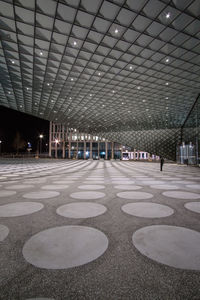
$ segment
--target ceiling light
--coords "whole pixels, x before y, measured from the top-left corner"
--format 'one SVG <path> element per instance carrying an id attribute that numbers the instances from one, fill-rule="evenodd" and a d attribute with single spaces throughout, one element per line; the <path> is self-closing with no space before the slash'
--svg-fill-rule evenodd
<path id="1" fill-rule="evenodd" d="M 73 45 L 76 46 L 77 44 L 76 40 L 75 42 L 74 40 Z"/>
<path id="2" fill-rule="evenodd" d="M 167 83 L 166 81 L 166 85 L 169 85 L 168 81 Z"/>
<path id="3" fill-rule="evenodd" d="M 90 94 L 90 97 L 92 97 L 92 94 Z"/>
<path id="4" fill-rule="evenodd" d="M 37 105 L 37 103 L 34 104 Z"/>
<path id="5" fill-rule="evenodd" d="M 170 98 L 167 97 L 164 99 L 168 100 Z"/>
<path id="6" fill-rule="evenodd" d="M 136 88 L 139 90 L 142 88 L 139 86 Z"/>
<path id="7" fill-rule="evenodd" d="M 165 62 L 168 63 L 169 62 L 169 58 L 166 58 Z"/>
<path id="8" fill-rule="evenodd" d="M 15 61 L 13 60 L 10 61 L 12 62 L 10 63 L 15 64 Z"/>
<path id="9" fill-rule="evenodd" d="M 134 68 L 131 66 L 128 68 L 131 70 Z"/>
<path id="10" fill-rule="evenodd" d="M 70 97 L 69 99 L 71 100 L 73 98 Z"/>
<path id="11" fill-rule="evenodd" d="M 100 76 L 101 74 L 99 71 L 98 75 Z"/>
<path id="12" fill-rule="evenodd" d="M 146 102 L 146 100 L 141 100 L 144 102 Z"/>
<path id="13" fill-rule="evenodd" d="M 27 89 L 26 87 L 27 91 L 29 90 L 28 86 Z"/>
<path id="14" fill-rule="evenodd" d="M 43 55 L 43 51 L 40 51 L 39 55 L 40 53 L 41 57 Z"/>
<path id="15" fill-rule="evenodd" d="M 166 15 L 166 18 L 169 19 L 171 15 L 169 11 Z"/>
<path id="16" fill-rule="evenodd" d="M 9 90 L 8 94 L 10 95 L 11 93 Z"/>
<path id="17" fill-rule="evenodd" d="M 112 89 L 112 93 L 115 93 L 114 89 L 113 91 Z"/>
<path id="18" fill-rule="evenodd" d="M 22 108 L 22 105 L 20 105 L 20 108 Z"/>
<path id="19" fill-rule="evenodd" d="M 116 27 L 115 32 L 116 35 L 119 31 Z"/>
<path id="20" fill-rule="evenodd" d="M 50 86 L 50 83 L 47 83 L 47 86 Z"/>
<path id="21" fill-rule="evenodd" d="M 168 109 L 168 107 L 165 108 Z"/>
<path id="22" fill-rule="evenodd" d="M 148 109 L 147 107 L 146 111 L 150 110 Z"/>
<path id="23" fill-rule="evenodd" d="M 51 100 L 52 103 L 54 103 L 54 100 Z"/>
<path id="24" fill-rule="evenodd" d="M 121 103 L 124 104 L 124 102 Z"/>
<path id="25" fill-rule="evenodd" d="M 71 78 L 71 82 L 72 81 L 75 79 Z"/>

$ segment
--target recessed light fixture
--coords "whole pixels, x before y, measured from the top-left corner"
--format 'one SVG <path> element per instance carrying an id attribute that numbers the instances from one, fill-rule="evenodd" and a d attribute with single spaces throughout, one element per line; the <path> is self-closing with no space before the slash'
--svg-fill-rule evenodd
<path id="1" fill-rule="evenodd" d="M 142 88 L 139 86 L 136 88 L 139 90 Z"/>
<path id="2" fill-rule="evenodd" d="M 131 70 L 134 68 L 131 66 L 128 68 Z"/>
<path id="3" fill-rule="evenodd" d="M 165 108 L 168 109 L 168 107 Z"/>
<path id="4" fill-rule="evenodd" d="M 73 98 L 70 97 L 69 99 L 71 100 Z"/>
<path id="5" fill-rule="evenodd" d="M 74 40 L 73 45 L 76 46 L 77 44 L 76 40 L 75 42 Z"/>
<path id="6" fill-rule="evenodd" d="M 42 56 L 43 55 L 43 51 L 42 50 L 38 53 Z"/>
<path id="7" fill-rule="evenodd" d="M 121 103 L 124 104 L 124 102 Z"/>
<path id="8" fill-rule="evenodd" d="M 9 90 L 8 94 L 10 95 L 11 93 Z"/>
<path id="9" fill-rule="evenodd" d="M 92 97 L 92 94 L 90 94 L 90 97 Z"/>
<path id="10" fill-rule="evenodd" d="M 75 79 L 71 78 L 71 82 L 72 81 Z"/>
<path id="11" fill-rule="evenodd" d="M 116 27 L 115 32 L 115 34 L 119 33 L 119 31 Z"/>
<path id="12" fill-rule="evenodd" d="M 149 111 L 148 107 L 146 110 L 147 111 Z"/>
<path id="13" fill-rule="evenodd" d="M 105 107 L 105 105 L 102 105 L 102 107 Z"/>
<path id="14" fill-rule="evenodd" d="M 115 93 L 114 89 L 113 91 L 112 89 L 112 93 Z"/>
<path id="15" fill-rule="evenodd" d="M 164 99 L 168 100 L 170 98 L 167 97 Z"/>
<path id="16" fill-rule="evenodd" d="M 50 86 L 50 83 L 47 83 L 47 86 Z"/>
<path id="17" fill-rule="evenodd" d="M 166 15 L 166 18 L 169 19 L 171 15 L 169 11 Z"/>
<path id="18" fill-rule="evenodd" d="M 169 85 L 168 81 L 167 83 L 166 81 L 166 85 Z"/>
<path id="19" fill-rule="evenodd" d="M 12 62 L 10 63 L 15 64 L 15 61 L 13 60 L 10 61 Z"/>
<path id="20" fill-rule="evenodd" d="M 166 58 L 165 61 L 167 64 L 169 62 L 169 58 Z"/>
<path id="21" fill-rule="evenodd" d="M 28 91 L 29 89 L 27 86 L 26 90 Z"/>
<path id="22" fill-rule="evenodd" d="M 36 105 L 37 105 L 36 101 L 35 104 Z"/>
<path id="23" fill-rule="evenodd" d="M 141 100 L 144 102 L 146 102 L 146 100 Z"/>
<path id="24" fill-rule="evenodd" d="M 20 105 L 20 108 L 22 108 L 22 105 Z"/>
<path id="25" fill-rule="evenodd" d="M 54 100 L 51 100 L 52 103 L 54 103 Z"/>
<path id="26" fill-rule="evenodd" d="M 98 73 L 99 77 L 101 74 L 99 71 Z"/>

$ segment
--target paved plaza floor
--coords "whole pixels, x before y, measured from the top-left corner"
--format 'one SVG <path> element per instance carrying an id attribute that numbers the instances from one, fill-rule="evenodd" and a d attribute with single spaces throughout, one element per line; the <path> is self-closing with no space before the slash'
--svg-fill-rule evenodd
<path id="1" fill-rule="evenodd" d="M 128 299 L 135 300 L 171 300 L 200 299 L 200 168 L 166 163 L 161 173 L 159 163 L 127 162 L 120 161 L 42 160 L 13 160 L 1 159 L 0 165 L 0 300 L 26 300 L 30 299 L 45 300 L 91 299 L 108 300 Z"/>

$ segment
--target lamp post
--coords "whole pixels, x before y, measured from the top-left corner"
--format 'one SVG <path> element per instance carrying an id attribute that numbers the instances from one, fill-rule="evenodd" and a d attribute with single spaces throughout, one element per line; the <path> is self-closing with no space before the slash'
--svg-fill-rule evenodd
<path id="1" fill-rule="evenodd" d="M 57 158 L 57 148 L 59 141 L 58 139 L 55 139 L 55 158 Z"/>
<path id="2" fill-rule="evenodd" d="M 43 153 L 42 152 L 42 140 L 44 136 L 42 135 L 44 134 L 40 134 L 39 136 L 40 140 L 40 150 L 39 154 Z"/>

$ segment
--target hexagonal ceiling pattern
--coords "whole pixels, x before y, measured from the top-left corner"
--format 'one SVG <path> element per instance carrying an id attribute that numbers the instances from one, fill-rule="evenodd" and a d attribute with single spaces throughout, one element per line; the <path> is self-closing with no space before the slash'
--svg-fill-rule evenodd
<path id="1" fill-rule="evenodd" d="M 109 0 L 105 1 L 101 0 L 0 0 L 0 105 L 49 120 L 65 123 L 86 132 L 118 132 L 135 130 L 179 128 L 183 123 L 200 90 L 200 0 Z"/>

